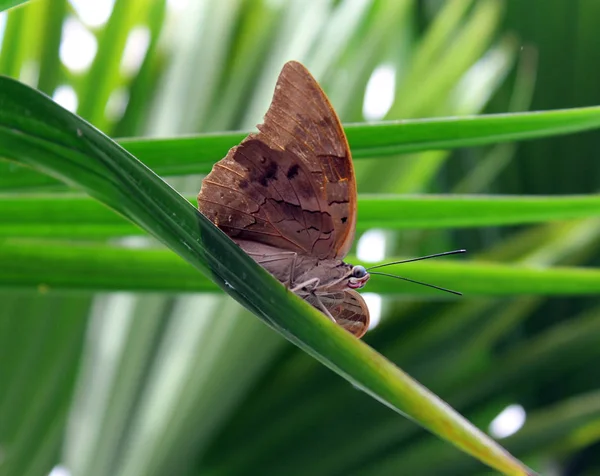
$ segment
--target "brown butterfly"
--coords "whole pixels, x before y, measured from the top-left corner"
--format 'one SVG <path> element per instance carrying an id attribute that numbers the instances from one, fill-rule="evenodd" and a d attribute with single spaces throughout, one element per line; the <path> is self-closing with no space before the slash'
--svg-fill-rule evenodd
<path id="1" fill-rule="evenodd" d="M 248 254 L 281 282 L 332 320 L 359 338 L 368 330 L 369 312 L 364 300 L 355 290 L 363 287 L 371 276 L 365 267 L 348 264 L 343 261 L 353 242 L 357 215 L 357 197 L 355 176 L 347 139 L 337 116 L 323 91 L 307 69 L 298 62 L 290 61 L 284 65 L 277 82 L 272 102 L 257 133 L 252 133 L 215 165 L 203 181 L 198 198 L 199 210 L 230 237 Z M 371 273 L 389 276 L 459 294 L 439 287 L 384 273 Z M 465 251 L 460 250 L 403 261 L 407 262 Z M 395 262 L 368 268 L 372 269 L 401 262 Z"/>
<path id="2" fill-rule="evenodd" d="M 370 276 L 363 266 L 353 266 L 342 261 L 348 252 L 354 239 L 357 210 L 356 184 L 349 146 L 340 122 L 325 94 L 308 70 L 298 62 L 292 61 L 284 65 L 277 82 L 273 99 L 258 133 L 252 133 L 215 165 L 203 181 L 198 198 L 199 210 L 229 236 L 247 253 L 291 290 L 357 337 L 363 336 L 369 326 L 369 312 L 364 299 L 354 290 L 364 287 Z"/>

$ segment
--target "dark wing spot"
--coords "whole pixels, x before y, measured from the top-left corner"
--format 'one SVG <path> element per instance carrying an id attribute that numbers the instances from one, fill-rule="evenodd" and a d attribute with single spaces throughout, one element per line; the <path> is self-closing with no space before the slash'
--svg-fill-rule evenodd
<path id="1" fill-rule="evenodd" d="M 288 179 L 292 179 L 296 176 L 298 175 L 299 167 L 299 165 L 298 164 L 294 164 L 288 169 L 287 176 Z"/>
<path id="2" fill-rule="evenodd" d="M 269 180 L 276 180 L 276 176 L 278 169 L 278 164 L 274 161 L 270 161 L 268 165 L 264 171 L 258 179 L 258 182 L 262 185 L 266 187 Z"/>
<path id="3" fill-rule="evenodd" d="M 247 180 L 244 179 L 239 182 L 239 186 L 241 189 L 245 189 L 247 188 L 249 184 Z"/>
<path id="4" fill-rule="evenodd" d="M 341 223 L 345 223 L 347 222 L 347 218 L 349 217 L 342 217 L 341 219 Z"/>

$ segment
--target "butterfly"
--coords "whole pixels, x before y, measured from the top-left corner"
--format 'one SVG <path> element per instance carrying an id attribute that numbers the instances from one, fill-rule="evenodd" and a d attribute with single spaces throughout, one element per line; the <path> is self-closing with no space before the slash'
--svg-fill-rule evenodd
<path id="1" fill-rule="evenodd" d="M 369 271 L 381 267 L 466 252 L 458 250 L 377 265 L 367 268 L 342 261 L 353 244 L 357 215 L 357 196 L 355 176 L 349 146 L 339 119 L 324 92 L 307 69 L 295 60 L 284 65 L 277 81 L 272 102 L 257 133 L 252 133 L 215 165 L 203 181 L 198 197 L 198 210 L 223 231 L 248 254 L 282 283 L 325 315 L 358 338 L 363 337 L 369 326 L 369 310 L 364 300 L 356 290 L 365 286 L 371 274 L 392 277 L 458 295 L 459 292 L 399 276 Z"/>
<path id="2" fill-rule="evenodd" d="M 256 261 L 288 288 L 356 337 L 361 338 L 369 327 L 369 311 L 364 300 L 356 290 L 365 286 L 371 276 L 363 266 L 354 266 L 343 261 L 353 243 L 357 218 L 357 195 L 355 175 L 348 143 L 339 119 L 322 89 L 307 69 L 295 60 L 284 65 L 277 81 L 272 102 L 257 133 L 252 133 L 218 162 L 204 179 L 198 197 L 198 209 Z"/>

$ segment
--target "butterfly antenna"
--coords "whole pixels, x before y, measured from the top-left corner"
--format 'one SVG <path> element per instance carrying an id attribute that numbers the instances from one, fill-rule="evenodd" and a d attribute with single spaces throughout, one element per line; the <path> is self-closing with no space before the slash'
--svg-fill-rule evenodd
<path id="1" fill-rule="evenodd" d="M 421 285 L 439 290 L 460 296 L 462 296 L 462 293 L 445 288 L 430 284 L 414 280 L 407 278 L 386 273 L 378 272 L 373 272 L 372 275 L 378 275 L 385 276 Z"/>
<path id="2" fill-rule="evenodd" d="M 457 254 L 465 253 L 467 251 L 464 249 L 456 250 L 434 254 L 421 257 L 392 262 L 387 263 L 373 266 L 366 269 L 368 271 L 375 269 L 392 265 L 412 262 L 434 258 L 439 257 Z M 423 282 L 418 284 L 424 284 Z"/>

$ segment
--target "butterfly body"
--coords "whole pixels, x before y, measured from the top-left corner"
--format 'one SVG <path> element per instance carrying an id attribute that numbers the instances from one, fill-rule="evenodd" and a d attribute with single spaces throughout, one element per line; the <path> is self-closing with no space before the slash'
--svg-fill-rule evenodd
<path id="1" fill-rule="evenodd" d="M 362 288 L 369 279 L 369 275 L 356 267 L 339 259 L 322 260 L 313 256 L 284 251 L 278 248 L 251 241 L 233 239 L 239 246 L 256 261 L 280 281 L 292 289 L 298 289 L 297 293 L 302 294 L 313 289 L 317 292 L 334 292 Z M 303 283 L 309 283 L 306 287 Z"/>
<path id="2" fill-rule="evenodd" d="M 321 88 L 303 65 L 293 61 L 286 63 L 278 79 L 272 103 L 257 133 L 252 133 L 215 165 L 203 181 L 198 198 L 198 209 L 260 264 L 291 290 L 359 338 L 368 328 L 369 314 L 365 302 L 355 290 L 363 287 L 369 277 L 365 269 L 342 262 L 353 242 L 356 220 L 356 186 L 350 153 L 346 138 L 338 118 Z"/>

